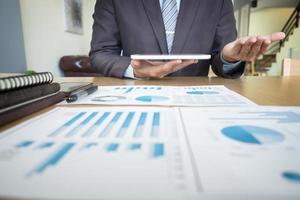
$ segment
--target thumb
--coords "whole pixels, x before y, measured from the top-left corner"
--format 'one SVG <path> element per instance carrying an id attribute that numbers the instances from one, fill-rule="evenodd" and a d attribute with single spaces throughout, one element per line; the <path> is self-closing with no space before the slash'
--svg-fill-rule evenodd
<path id="1" fill-rule="evenodd" d="M 136 68 L 140 68 L 142 63 L 141 62 L 140 60 L 132 60 L 131 63 L 132 66 Z"/>

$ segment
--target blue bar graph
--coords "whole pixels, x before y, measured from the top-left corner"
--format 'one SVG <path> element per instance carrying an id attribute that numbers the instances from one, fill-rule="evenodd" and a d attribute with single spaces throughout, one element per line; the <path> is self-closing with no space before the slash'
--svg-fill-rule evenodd
<path id="1" fill-rule="evenodd" d="M 119 144 L 115 143 L 114 143 L 107 145 L 106 150 L 108 152 L 114 152 L 118 150 Z"/>
<path id="2" fill-rule="evenodd" d="M 159 157 L 163 157 L 164 155 L 164 144 L 160 143 L 156 143 L 158 144 L 154 144 L 153 147 L 153 152 L 152 156 L 155 158 Z"/>
<path id="3" fill-rule="evenodd" d="M 105 120 L 107 119 L 110 114 L 110 112 L 106 112 L 101 116 L 100 116 L 98 120 L 94 123 L 94 125 L 89 128 L 82 136 L 83 137 L 88 137 L 92 135 L 98 127 L 102 125 Z"/>
<path id="4" fill-rule="evenodd" d="M 87 113 L 85 112 L 81 112 L 78 114 L 70 120 L 63 125 L 57 129 L 52 133 L 48 136 L 50 137 L 53 137 L 57 136 L 67 128 L 75 123 L 82 117 Z"/>
<path id="5" fill-rule="evenodd" d="M 123 112 L 117 112 L 109 123 L 104 129 L 102 132 L 99 136 L 100 137 L 105 137 L 109 134 L 111 130 L 118 121 L 121 116 L 122 116 Z"/>
<path id="6" fill-rule="evenodd" d="M 74 136 L 78 133 L 80 129 L 87 125 L 98 113 L 99 112 L 94 112 L 92 113 L 84 120 L 77 126 L 75 127 L 66 134 L 66 137 L 70 137 Z"/>
<path id="7" fill-rule="evenodd" d="M 131 92 L 135 89 L 133 87 L 131 87 L 127 88 L 127 90 L 123 93 L 126 94 Z"/>
<path id="8" fill-rule="evenodd" d="M 278 123 L 300 123 L 300 115 L 296 113 L 291 111 L 285 112 L 278 111 L 278 112 L 271 111 L 268 111 L 264 112 L 245 112 L 242 114 L 259 114 L 260 116 L 265 117 L 263 120 L 271 120 L 278 119 Z M 260 117 L 259 119 L 261 119 Z"/>
<path id="9" fill-rule="evenodd" d="M 51 148 L 54 144 L 54 142 L 46 142 L 41 144 L 36 148 L 39 149 L 46 149 Z"/>
<path id="10" fill-rule="evenodd" d="M 98 146 L 98 143 L 92 142 L 90 143 L 86 143 L 88 144 L 83 145 L 82 150 L 90 149 L 94 147 Z"/>
<path id="11" fill-rule="evenodd" d="M 131 152 L 132 151 L 140 150 L 142 146 L 142 144 L 138 143 L 133 143 L 135 144 L 131 144 L 129 148 L 130 148 Z"/>
<path id="12" fill-rule="evenodd" d="M 34 142 L 35 141 L 23 141 L 15 146 L 18 148 L 26 148 L 31 146 Z"/>
<path id="13" fill-rule="evenodd" d="M 123 137 L 126 133 L 128 129 L 128 128 L 130 125 L 132 121 L 135 114 L 135 112 L 130 112 L 127 116 L 123 124 L 122 125 L 122 126 L 117 134 L 117 137 Z"/>
<path id="14" fill-rule="evenodd" d="M 147 117 L 147 113 L 146 112 L 142 112 L 140 116 L 140 119 L 139 120 L 133 136 L 137 138 L 142 136 L 144 128 L 144 126 L 146 122 Z"/>
<path id="15" fill-rule="evenodd" d="M 152 128 L 151 137 L 158 137 L 159 135 L 160 118 L 160 114 L 159 112 L 155 112 L 153 116 Z"/>
<path id="16" fill-rule="evenodd" d="M 138 86 L 139 87 L 116 87 L 115 90 L 119 90 L 119 91 L 124 93 L 125 94 L 131 93 L 132 91 L 137 90 L 162 90 L 162 87 L 154 86 L 146 86 L 142 87 Z"/>
<path id="17" fill-rule="evenodd" d="M 287 123 L 300 123 L 300 115 L 291 111 L 285 112 L 277 111 L 279 112 L 273 111 L 258 112 L 252 111 L 246 112 L 240 112 L 240 117 L 234 117 L 210 118 L 213 120 L 254 120 L 258 121 L 259 120 L 263 121 L 268 120 L 278 120 L 278 123 L 286 124 Z"/>
<path id="18" fill-rule="evenodd" d="M 61 148 L 47 159 L 38 166 L 31 172 L 30 171 L 29 176 L 33 175 L 34 174 L 38 174 L 42 173 L 49 167 L 54 166 L 60 162 L 74 146 L 76 144 L 74 143 L 65 143 Z"/>

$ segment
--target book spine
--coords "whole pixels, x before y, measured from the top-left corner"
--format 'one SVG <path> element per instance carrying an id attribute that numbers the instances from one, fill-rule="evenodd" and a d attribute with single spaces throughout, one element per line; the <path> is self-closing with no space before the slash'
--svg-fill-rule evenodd
<path id="1" fill-rule="evenodd" d="M 34 86 L 43 84 L 50 83 L 53 81 L 53 77 L 52 73 L 48 72 L 41 72 L 43 73 L 38 73 L 30 75 L 13 76 L 11 77 L 0 78 L 0 92 L 16 89 L 22 88 L 30 86 Z"/>
<path id="2" fill-rule="evenodd" d="M 51 84 L 39 85 L 37 86 L 20 89 L 6 92 L 0 93 L 0 109 L 1 109 L 18 104 L 33 99 L 51 94 L 58 92 L 60 89 L 60 85 L 57 83 L 53 83 Z"/>
<path id="3" fill-rule="evenodd" d="M 50 106 L 58 103 L 64 100 L 65 96 L 65 94 L 61 92 L 58 93 L 53 95 L 34 102 L 32 102 L 16 108 L 0 114 L 0 126 L 2 126 L 21 118 L 41 110 Z"/>

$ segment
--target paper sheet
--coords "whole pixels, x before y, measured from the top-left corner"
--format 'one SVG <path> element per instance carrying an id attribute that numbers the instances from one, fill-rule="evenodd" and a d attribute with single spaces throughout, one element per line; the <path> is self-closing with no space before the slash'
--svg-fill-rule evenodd
<path id="1" fill-rule="evenodd" d="M 191 145 L 203 188 L 206 194 L 213 194 L 245 195 L 250 199 L 257 199 L 250 196 L 259 197 L 262 199 L 272 199 L 276 197 L 280 199 L 300 199 L 300 108 L 260 107 L 256 108 L 213 108 L 209 109 L 193 108 L 181 108 L 181 115 L 187 135 Z"/>
<path id="2" fill-rule="evenodd" d="M 189 199 L 194 197 L 197 190 L 189 154 L 187 150 L 186 141 L 176 118 L 176 109 L 143 108 L 60 108 L 36 118 L 22 125 L 8 131 L 0 136 L 0 197 L 6 196 L 19 198 L 70 199 L 152 199 Z"/>
<path id="3" fill-rule="evenodd" d="M 299 200 L 300 194 L 300 108 L 261 107 L 245 108 L 185 108 L 103 107 L 91 108 L 80 107 L 76 108 L 59 108 L 29 121 L 7 131 L 0 135 L 0 197 L 60 199 L 154 199 L 220 199 L 224 200 L 241 199 L 272 199 Z"/>
<path id="4" fill-rule="evenodd" d="M 97 92 L 76 102 L 71 104 L 89 104 L 112 105 L 145 105 L 168 106 L 199 106 L 203 107 L 226 106 L 252 106 L 256 104 L 246 98 L 220 85 L 218 86 L 187 86 L 183 87 L 161 86 L 100 86 Z"/>

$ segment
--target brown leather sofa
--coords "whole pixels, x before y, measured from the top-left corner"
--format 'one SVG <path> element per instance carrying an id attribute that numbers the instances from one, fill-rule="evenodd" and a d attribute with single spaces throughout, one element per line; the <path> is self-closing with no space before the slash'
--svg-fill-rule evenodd
<path id="1" fill-rule="evenodd" d="M 91 66 L 90 60 L 88 56 L 64 56 L 60 59 L 59 64 L 60 69 L 63 71 L 65 77 L 99 77 L 103 76 L 103 75 L 96 72 Z"/>

